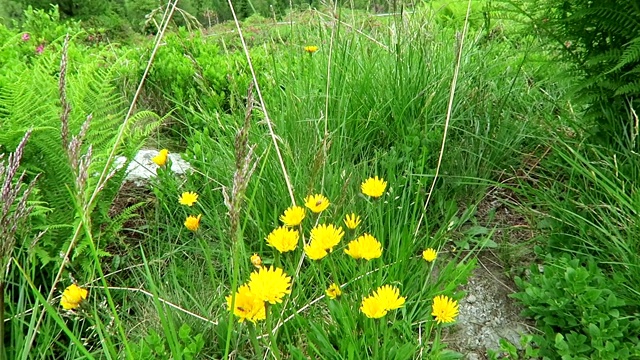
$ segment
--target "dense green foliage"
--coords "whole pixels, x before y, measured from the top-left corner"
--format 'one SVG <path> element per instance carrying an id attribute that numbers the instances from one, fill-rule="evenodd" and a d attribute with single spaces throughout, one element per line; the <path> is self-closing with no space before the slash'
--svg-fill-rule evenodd
<path id="1" fill-rule="evenodd" d="M 520 1 L 496 1 L 498 17 L 516 19 L 529 25 L 539 35 L 550 40 L 566 59 L 573 63 L 573 70 L 582 79 L 576 83 L 580 104 L 587 108 L 584 119 L 589 121 L 581 126 L 593 135 L 592 141 L 607 144 L 613 144 L 618 147 L 637 151 L 640 147 L 638 139 L 638 118 L 636 110 L 640 105 L 640 81 L 638 77 L 640 70 L 640 3 L 634 1 L 620 0 L 594 1 L 588 0 L 524 0 Z"/>
<path id="2" fill-rule="evenodd" d="M 78 168 L 70 165 L 70 142 L 79 132 L 86 119 L 90 118 L 88 132 L 78 155 L 87 153 L 90 144 L 92 154 L 85 158 L 90 161 L 88 187 L 95 186 L 97 175 L 104 167 L 128 105 L 127 98 L 122 94 L 120 86 L 124 76 L 139 73 L 126 58 L 132 54 L 124 52 L 103 51 L 87 53 L 93 47 L 75 43 L 75 39 L 80 32 L 78 28 L 62 26 L 55 20 L 56 13 L 48 14 L 38 11 L 26 15 L 25 31 L 21 34 L 30 34 L 29 39 L 5 28 L 0 29 L 0 46 L 2 50 L 0 80 L 0 113 L 3 123 L 0 139 L 0 152 L 13 151 L 27 129 L 34 129 L 29 144 L 25 149 L 22 165 L 31 177 L 40 174 L 35 199 L 49 210 L 33 221 L 34 231 L 47 231 L 35 247 L 27 241 L 19 246 L 35 252 L 39 265 L 49 270 L 63 261 L 59 254 L 65 252 L 69 245 L 73 228 L 77 221 L 77 208 L 79 200 L 89 196 L 89 190 L 78 185 Z M 114 174 L 111 182 L 103 189 L 93 211 L 92 219 L 96 240 L 102 243 L 100 256 L 107 255 L 106 249 L 114 242 L 114 234 L 108 230 L 120 227 L 110 219 L 111 205 L 120 187 L 125 172 L 121 170 Z M 137 112 L 123 134 L 126 145 L 115 154 L 131 159 L 140 148 L 141 143 L 160 122 L 158 116 L 148 111 Z M 62 103 L 59 90 L 61 51 L 64 39 L 52 37 L 66 31 L 72 34 L 68 52 L 65 88 L 70 111 L 66 121 L 68 133 L 65 138 L 61 131 Z M 88 245 L 86 237 L 78 243 L 71 255 L 79 277 L 89 276 L 92 260 L 87 256 Z M 43 43 L 38 42 L 38 38 L 45 39 Z"/>
<path id="3" fill-rule="evenodd" d="M 56 6 L 64 19 L 82 20 L 90 27 L 106 29 L 110 35 L 120 37 L 127 34 L 130 30 L 139 31 L 156 31 L 157 29 L 153 24 L 154 17 L 159 24 L 165 2 L 157 0 L 90 0 L 86 1 L 70 0 L 0 0 L 0 20 L 7 22 L 11 19 L 21 20 L 23 11 L 29 8 L 48 11 L 51 6 Z M 207 26 L 233 19 L 227 0 L 180 0 L 178 14 L 173 20 L 182 25 L 195 21 Z M 258 15 L 269 18 L 280 18 L 293 9 L 302 10 L 319 7 L 325 4 L 318 0 L 233 0 L 233 4 L 237 15 L 241 20 L 254 15 Z M 412 1 L 399 1 L 391 2 L 379 0 L 353 0 L 344 1 L 345 5 L 359 9 L 372 10 L 378 12 L 398 11 L 405 6 L 413 5 Z"/>
<path id="4" fill-rule="evenodd" d="M 544 268 L 544 272 L 539 272 L 537 266 L 531 266 L 532 275 L 529 281 L 517 278 L 516 282 L 524 292 L 515 295 L 526 307 L 524 314 L 532 317 L 540 323 L 543 334 L 534 336 L 534 340 L 541 347 L 539 355 L 551 358 L 629 359 L 640 353 L 640 343 L 638 339 L 640 332 L 640 320 L 632 316 L 635 307 L 631 299 L 627 302 L 619 298 L 611 287 L 603 273 L 594 261 L 590 260 L 584 266 L 579 259 L 571 259 L 567 256 L 560 256 L 546 261 L 553 264 Z"/>

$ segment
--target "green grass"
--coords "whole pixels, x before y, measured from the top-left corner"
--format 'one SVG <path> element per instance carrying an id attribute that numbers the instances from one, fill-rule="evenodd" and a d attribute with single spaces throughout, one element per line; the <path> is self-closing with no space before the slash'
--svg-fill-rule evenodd
<path id="1" fill-rule="evenodd" d="M 31 253 L 17 250 L 11 277 L 16 292 L 8 304 L 11 335 L 7 345 L 13 358 L 176 358 L 256 358 L 268 351 L 278 358 L 410 359 L 421 355 L 433 358 L 456 358 L 440 335 L 445 325 L 436 324 L 431 313 L 432 298 L 443 294 L 458 300 L 465 296 L 460 290 L 474 267 L 476 253 L 491 242 L 492 231 L 477 236 L 468 230 L 470 225 L 487 226 L 474 213 L 490 187 L 528 167 L 526 156 L 551 143 L 554 162 L 541 162 L 539 182 L 517 184 L 518 194 L 565 227 L 553 233 L 547 245 L 554 249 L 599 259 L 608 274 L 619 274 L 628 286 L 619 288 L 623 300 L 637 295 L 637 242 L 633 230 L 621 230 L 638 207 L 632 180 L 637 173 L 633 156 L 617 158 L 615 165 L 605 151 L 582 151 L 549 136 L 549 128 L 561 125 L 555 115 L 564 86 L 541 76 L 559 71 L 537 39 L 526 36 L 487 38 L 485 29 L 471 28 L 464 41 L 450 122 L 446 122 L 460 29 L 425 8 L 408 15 L 379 18 L 338 10 L 339 21 L 329 22 L 333 14 L 309 10 L 288 26 L 269 27 L 268 22 L 246 24 L 244 37 L 256 39 L 249 50 L 264 103 L 260 103 L 256 89 L 248 96 L 251 74 L 238 44 L 212 32 L 206 37 L 175 33 L 161 59 L 165 78 L 151 77 L 145 104 L 174 108 L 172 125 L 153 140 L 175 152 L 180 146 L 195 172 L 182 178 L 162 169 L 147 191 L 136 194 L 150 203 L 138 209 L 137 240 L 122 235 L 111 260 L 99 259 L 96 254 L 104 239 L 84 228 L 91 247 L 93 272 L 81 273 L 81 284 L 90 289 L 90 296 L 77 313 L 62 313 L 56 300 L 45 306 L 32 279 L 51 285 L 54 276 L 42 276 Z M 325 259 L 315 262 L 303 257 L 302 245 L 291 253 L 279 254 L 263 240 L 279 223 L 278 216 L 295 201 L 300 206 L 308 194 L 326 194 L 332 205 L 318 217 L 308 212 L 299 234 L 306 240 L 315 223 L 331 223 L 344 227 L 343 216 L 354 211 L 364 219 L 357 231 L 345 230 L 345 238 Z M 249 260 L 255 252 L 268 265 L 280 266 L 293 280 L 292 292 L 279 304 L 267 307 L 267 321 L 239 324 L 227 308 L 225 298 L 247 280 L 254 269 Z M 367 319 L 359 309 L 363 297 L 386 283 L 397 287 L 407 303 L 380 319 Z M 366 262 L 349 258 L 343 251 L 347 243 L 365 231 L 383 243 L 382 257 Z M 234 177 L 243 161 L 236 137 L 242 127 L 255 154 L 247 162 L 256 169 L 246 180 L 246 190 L 234 191 Z M 360 182 L 376 174 L 389 182 L 386 194 L 376 201 L 360 194 Z M 195 78 L 178 78 L 186 89 L 180 98 L 164 87 L 177 74 L 196 74 Z M 182 191 L 196 191 L 200 197 L 193 207 L 180 206 L 176 200 Z M 194 233 L 182 225 L 187 215 L 203 214 L 201 228 Z M 332 281 L 342 285 L 343 296 L 333 301 L 323 296 Z M 421 251 L 431 246 L 440 251 L 434 264 L 422 260 Z M 237 214 L 230 217 L 224 194 L 238 201 Z M 553 245 L 559 235 L 572 239 L 572 247 Z M 222 85 L 197 78 L 211 70 Z M 73 281 L 67 271 L 56 293 Z M 578 202 L 559 195 L 568 192 L 582 196 Z M 44 318 L 37 335 L 32 332 L 42 311 Z M 319 52 L 307 54 L 303 46 L 319 45 Z M 427 207 L 425 203 L 433 181 L 435 185 Z M 253 109 L 245 124 L 246 107 Z M 261 336 L 278 327 L 273 336 Z M 444 139 L 442 162 L 438 161 Z M 25 339 L 36 339 L 31 347 Z"/>

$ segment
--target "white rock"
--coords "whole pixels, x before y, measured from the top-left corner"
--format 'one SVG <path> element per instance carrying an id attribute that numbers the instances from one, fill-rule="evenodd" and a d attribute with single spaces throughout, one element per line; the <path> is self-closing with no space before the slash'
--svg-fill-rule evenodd
<path id="1" fill-rule="evenodd" d="M 138 186 L 142 185 L 149 179 L 155 176 L 158 168 L 159 168 L 151 159 L 158 154 L 158 150 L 144 149 L 138 152 L 127 168 L 125 181 L 132 181 Z M 171 153 L 168 155 L 171 165 L 171 171 L 177 174 L 184 174 L 192 169 L 189 163 L 183 160 L 179 154 L 175 153 Z M 114 165 L 119 169 L 126 163 L 126 158 L 122 156 L 118 156 L 114 161 Z"/>

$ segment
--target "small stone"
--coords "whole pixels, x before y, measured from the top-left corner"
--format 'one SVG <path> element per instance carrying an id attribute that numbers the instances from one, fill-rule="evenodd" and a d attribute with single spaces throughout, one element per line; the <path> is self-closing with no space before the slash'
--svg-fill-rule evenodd
<path id="1" fill-rule="evenodd" d="M 476 301 L 476 297 L 473 295 L 469 295 L 466 300 L 469 303 L 474 303 Z"/>
<path id="2" fill-rule="evenodd" d="M 158 167 L 151 159 L 158 154 L 158 150 L 143 149 L 138 152 L 134 158 L 129 164 L 126 171 L 126 177 L 125 181 L 133 181 L 137 186 L 141 186 L 148 182 L 149 179 L 156 176 L 156 172 Z M 171 166 L 170 170 L 174 173 L 180 175 L 184 174 L 192 170 L 192 168 L 189 163 L 183 160 L 179 154 L 175 153 L 169 153 L 169 158 L 171 161 Z M 114 162 L 115 169 L 120 169 L 126 164 L 127 160 L 124 156 L 117 156 Z"/>
<path id="3" fill-rule="evenodd" d="M 465 356 L 465 360 L 480 360 L 480 356 L 478 354 L 474 353 L 469 353 Z"/>

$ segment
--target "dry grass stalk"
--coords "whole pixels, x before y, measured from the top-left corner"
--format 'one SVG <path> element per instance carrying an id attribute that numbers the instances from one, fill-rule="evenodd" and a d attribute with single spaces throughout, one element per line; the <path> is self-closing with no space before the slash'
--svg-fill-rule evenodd
<path id="1" fill-rule="evenodd" d="M 244 125 L 238 132 L 236 136 L 234 145 L 235 151 L 235 169 L 231 192 L 223 191 L 224 201 L 229 211 L 230 221 L 230 229 L 232 235 L 237 233 L 239 221 L 239 217 L 245 192 L 250 178 L 258 162 L 253 159 L 254 155 L 255 145 L 248 145 L 248 137 L 250 126 L 250 120 L 252 116 L 254 106 L 253 91 L 253 84 L 250 84 L 248 91 L 247 102 Z M 234 241 L 237 238 L 233 236 Z"/>
<path id="2" fill-rule="evenodd" d="M 69 117 L 71 108 L 66 95 L 66 78 L 68 58 L 68 54 L 69 34 L 66 34 L 62 50 L 60 68 L 59 82 L 58 82 L 61 106 L 62 107 L 61 118 L 61 128 L 62 146 L 66 149 L 69 145 L 68 141 L 69 127 Z"/>
<path id="3" fill-rule="evenodd" d="M 34 179 L 23 192 L 23 182 L 25 175 L 24 171 L 16 178 L 20 162 L 23 154 L 24 148 L 31 134 L 31 129 L 25 135 L 19 144 L 14 153 L 10 154 L 6 162 L 2 161 L 3 155 L 0 155 L 0 179 L 2 182 L 2 190 L 0 201 L 3 204 L 0 213 L 0 263 L 2 266 L 0 274 L 0 282 L 4 281 L 5 267 L 8 265 L 15 241 L 15 236 L 19 223 L 28 216 L 33 207 L 27 205 L 27 200 L 34 187 L 36 179 Z"/>
<path id="4" fill-rule="evenodd" d="M 6 163 L 4 160 L 4 154 L 0 154 L 0 180 L 2 184 L 0 199 L 1 208 L 0 209 L 0 360 L 4 357 L 5 352 L 4 345 L 4 314 L 5 302 L 4 298 L 5 286 L 5 277 L 8 271 L 15 243 L 15 235 L 19 226 L 29 215 L 33 208 L 26 203 L 30 194 L 34 188 L 37 177 L 31 181 L 23 191 L 23 182 L 25 175 L 24 171 L 16 178 L 21 159 L 27 142 L 31 134 L 31 129 L 25 135 L 14 152 L 9 155 Z"/>

